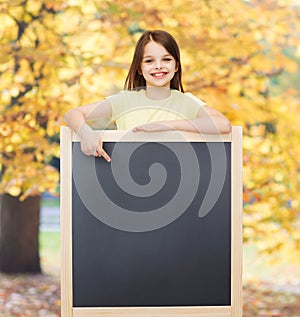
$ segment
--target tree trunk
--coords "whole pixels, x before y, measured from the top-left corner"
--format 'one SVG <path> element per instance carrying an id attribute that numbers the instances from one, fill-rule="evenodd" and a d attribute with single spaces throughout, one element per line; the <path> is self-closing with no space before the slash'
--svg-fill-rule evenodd
<path id="1" fill-rule="evenodd" d="M 40 196 L 28 197 L 24 201 L 20 201 L 18 197 L 14 197 L 8 194 L 3 194 L 1 197 L 0 224 L 0 271 L 7 273 L 37 273 L 41 272 L 39 253 L 39 247 L 38 238 L 39 228 Z"/>

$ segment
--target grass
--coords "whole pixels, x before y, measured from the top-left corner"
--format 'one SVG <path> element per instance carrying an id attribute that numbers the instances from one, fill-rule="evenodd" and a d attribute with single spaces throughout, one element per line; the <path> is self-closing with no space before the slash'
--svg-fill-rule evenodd
<path id="1" fill-rule="evenodd" d="M 41 263 L 43 272 L 51 274 L 58 275 L 60 274 L 60 233 L 58 232 L 40 232 L 39 236 L 40 254 Z"/>
<path id="2" fill-rule="evenodd" d="M 41 206 L 44 207 L 57 207 L 57 209 L 60 205 L 60 203 L 59 199 L 55 198 L 51 198 L 53 199 L 42 199 L 41 202 Z"/>
<path id="3" fill-rule="evenodd" d="M 271 283 L 278 284 L 296 284 L 300 285 L 300 268 L 299 263 L 293 263 L 288 255 L 286 251 L 279 251 L 272 254 L 263 254 L 259 253 L 258 248 L 254 245 L 245 245 L 243 255 L 243 278 L 244 282 L 256 280 L 266 281 Z"/>

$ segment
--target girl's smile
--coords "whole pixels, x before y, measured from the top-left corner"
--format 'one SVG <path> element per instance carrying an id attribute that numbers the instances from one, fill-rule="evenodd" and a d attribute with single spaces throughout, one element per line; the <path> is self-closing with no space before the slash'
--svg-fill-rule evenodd
<path id="1" fill-rule="evenodd" d="M 165 75 L 169 73 L 166 72 L 155 72 L 157 73 L 152 73 L 152 75 L 154 78 L 158 78 L 159 79 L 164 78 Z"/>

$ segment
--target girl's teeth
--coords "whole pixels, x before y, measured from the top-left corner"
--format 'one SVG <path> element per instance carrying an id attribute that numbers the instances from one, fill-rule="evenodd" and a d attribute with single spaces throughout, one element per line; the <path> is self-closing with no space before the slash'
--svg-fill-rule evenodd
<path id="1" fill-rule="evenodd" d="M 152 75 L 155 77 L 160 77 L 164 75 L 164 73 L 157 73 Z"/>

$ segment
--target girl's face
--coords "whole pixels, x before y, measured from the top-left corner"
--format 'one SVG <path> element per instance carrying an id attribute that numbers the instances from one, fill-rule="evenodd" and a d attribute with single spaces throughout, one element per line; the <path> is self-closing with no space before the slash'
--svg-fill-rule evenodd
<path id="1" fill-rule="evenodd" d="M 146 82 L 146 86 L 161 87 L 166 88 L 170 88 L 170 83 L 174 75 L 177 70 L 176 62 L 173 56 L 161 45 L 151 40 L 145 47 L 142 61 L 141 66 L 141 71 L 144 78 Z"/>

